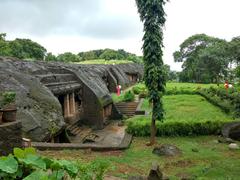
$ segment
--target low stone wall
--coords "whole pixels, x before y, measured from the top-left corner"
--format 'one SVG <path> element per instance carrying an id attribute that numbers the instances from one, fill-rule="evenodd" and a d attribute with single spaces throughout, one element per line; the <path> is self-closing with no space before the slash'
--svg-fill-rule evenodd
<path id="1" fill-rule="evenodd" d="M 16 147 L 22 147 L 22 139 L 21 122 L 19 121 L 15 121 L 17 122 L 5 123 L 0 125 L 0 156 L 5 155 L 9 155 L 7 154 L 12 153 L 13 148 Z"/>

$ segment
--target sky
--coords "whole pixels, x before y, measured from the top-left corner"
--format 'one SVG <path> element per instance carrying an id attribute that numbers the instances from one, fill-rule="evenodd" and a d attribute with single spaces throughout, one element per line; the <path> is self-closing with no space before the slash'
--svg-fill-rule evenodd
<path id="1" fill-rule="evenodd" d="M 33 40 L 44 46 L 48 51 L 56 55 L 61 53 L 68 52 L 77 53 L 83 51 L 108 48 L 115 49 L 122 49 L 138 55 L 142 55 L 142 49 L 143 26 L 140 21 L 135 2 L 135 0 L 0 0 L 0 33 L 7 33 L 7 39 L 12 40 L 16 38 L 28 38 Z M 170 65 L 171 69 L 181 71 L 181 64 L 174 62 L 172 54 L 179 49 L 179 46 L 184 40 L 193 35 L 202 33 L 228 40 L 240 35 L 240 25 L 239 21 L 240 15 L 240 0 L 171 0 L 165 5 L 165 9 L 167 16 L 167 20 L 164 29 L 164 54 L 163 58 L 165 63 Z"/>

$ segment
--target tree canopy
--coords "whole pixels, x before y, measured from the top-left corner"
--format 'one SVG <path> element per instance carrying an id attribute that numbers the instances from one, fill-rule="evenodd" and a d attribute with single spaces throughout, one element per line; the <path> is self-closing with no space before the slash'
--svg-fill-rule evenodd
<path id="1" fill-rule="evenodd" d="M 183 62 L 183 70 L 180 76 L 180 80 L 189 82 L 214 83 L 219 82 L 219 78 L 227 75 L 227 70 L 230 59 L 229 52 L 229 43 L 225 40 L 209 36 L 205 34 L 196 34 L 186 39 L 180 46 L 180 50 L 173 53 L 175 62 Z"/>
<path id="2" fill-rule="evenodd" d="M 16 57 L 22 59 L 28 59 L 39 60 L 43 60 L 46 52 L 47 52 L 45 48 L 39 44 L 29 39 L 20 39 L 18 38 L 12 41 L 8 41 L 5 39 L 7 34 L 3 33 L 1 34 L 0 35 L 0 56 L 9 56 Z"/>

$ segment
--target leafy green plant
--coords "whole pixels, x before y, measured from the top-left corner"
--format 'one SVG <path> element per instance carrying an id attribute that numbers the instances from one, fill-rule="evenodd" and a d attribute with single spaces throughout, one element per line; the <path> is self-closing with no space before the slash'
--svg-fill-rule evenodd
<path id="1" fill-rule="evenodd" d="M 124 102 L 129 102 L 134 101 L 135 97 L 135 95 L 131 92 L 133 91 L 129 91 L 125 93 L 123 99 Z"/>
<path id="2" fill-rule="evenodd" d="M 108 166 L 105 164 L 100 162 L 96 163 L 92 163 L 86 164 L 68 161 L 66 160 L 60 160 L 50 159 L 46 157 L 43 157 L 37 154 L 35 148 L 28 148 L 24 149 L 16 148 L 15 147 L 13 155 L 6 156 L 0 158 L 0 179 L 9 180 L 16 179 L 33 180 L 31 179 L 50 180 L 61 180 L 65 177 L 72 179 L 76 178 L 80 179 L 89 180 L 93 179 L 102 180 L 105 172 Z M 87 177 L 83 173 L 87 171 Z M 85 171 L 82 170 L 85 169 Z"/>
<path id="3" fill-rule="evenodd" d="M 4 92 L 0 94 L 0 109 L 3 108 L 5 108 L 3 107 L 12 103 L 15 103 L 16 97 L 16 93 L 12 91 L 6 91 L 8 92 Z"/>

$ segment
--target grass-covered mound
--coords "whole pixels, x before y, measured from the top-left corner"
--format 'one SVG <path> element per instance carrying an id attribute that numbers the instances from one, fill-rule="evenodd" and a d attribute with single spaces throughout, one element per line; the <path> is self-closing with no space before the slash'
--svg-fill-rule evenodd
<path id="1" fill-rule="evenodd" d="M 165 96 L 163 97 L 165 112 L 165 121 L 162 123 L 157 121 L 157 136 L 176 136 L 199 135 L 205 135 L 216 134 L 220 132 L 220 130 L 224 123 L 234 120 L 231 116 L 226 114 L 212 104 L 208 103 L 206 99 L 198 95 L 174 95 L 170 96 Z M 132 118 L 127 120 L 127 131 L 132 134 L 136 136 L 150 136 L 151 114 L 147 116 L 136 116 Z M 141 109 L 150 112 L 151 107 L 150 107 L 147 99 L 145 99 Z"/>
<path id="2" fill-rule="evenodd" d="M 115 64 L 120 64 L 133 63 L 132 61 L 124 60 L 109 60 L 101 59 L 97 59 L 95 60 L 89 60 L 76 63 L 79 64 L 112 64 L 110 65 Z"/>

